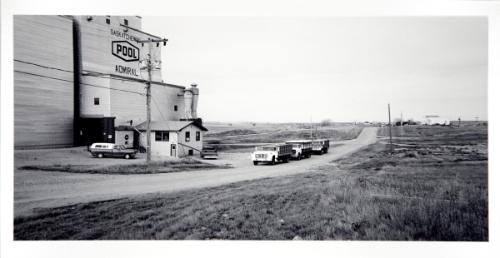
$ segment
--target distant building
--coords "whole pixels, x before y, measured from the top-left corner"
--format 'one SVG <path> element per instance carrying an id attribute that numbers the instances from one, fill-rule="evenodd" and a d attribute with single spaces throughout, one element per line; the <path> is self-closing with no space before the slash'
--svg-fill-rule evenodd
<path id="1" fill-rule="evenodd" d="M 445 118 L 441 117 L 437 115 L 427 115 L 426 117 L 425 115 L 423 122 L 422 120 L 422 124 L 427 125 L 449 125 L 449 120 Z"/>
<path id="2" fill-rule="evenodd" d="M 196 114 L 198 91 L 195 84 L 190 88 L 163 82 L 161 71 L 161 46 L 137 43 L 137 40 L 156 39 L 161 38 L 141 30 L 142 18 L 138 16 L 91 16 L 15 15 L 14 20 L 14 88 L 15 136 L 14 143 L 16 148 L 39 148 L 87 145 L 96 142 L 123 143 L 130 147 L 142 145 L 136 126 L 146 121 L 146 99 L 145 82 L 148 77 L 146 72 L 141 70 L 141 60 L 145 60 L 149 53 L 157 68 L 152 73 L 151 96 L 151 120 L 157 122 L 195 120 L 202 126 Z"/>

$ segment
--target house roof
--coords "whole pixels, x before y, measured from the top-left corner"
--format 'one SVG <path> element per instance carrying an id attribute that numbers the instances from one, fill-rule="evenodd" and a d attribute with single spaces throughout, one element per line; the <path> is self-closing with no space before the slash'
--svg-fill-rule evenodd
<path id="1" fill-rule="evenodd" d="M 192 121 L 151 121 L 150 127 L 151 126 L 151 131 L 180 131 L 191 124 L 199 128 L 203 131 L 208 131 L 208 129 L 207 129 L 201 125 Z M 147 128 L 146 122 L 144 122 L 135 127 L 139 130 L 143 131 L 147 130 L 146 126 Z"/>

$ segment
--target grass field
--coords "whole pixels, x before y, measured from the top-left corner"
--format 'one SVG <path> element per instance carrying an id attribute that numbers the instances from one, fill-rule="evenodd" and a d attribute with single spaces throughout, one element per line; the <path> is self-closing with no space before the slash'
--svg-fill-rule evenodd
<path id="1" fill-rule="evenodd" d="M 14 236 L 16 240 L 27 239 L 277 239 L 396 240 L 488 241 L 488 188 L 487 153 L 484 148 L 487 144 L 487 128 L 440 128 L 416 127 L 401 130 L 395 141 L 398 145 L 392 155 L 386 143 L 380 142 L 337 162 L 323 165 L 305 174 L 278 178 L 241 182 L 219 187 L 168 194 L 155 194 L 102 202 L 95 202 L 42 210 L 34 216 L 16 218 L 14 222 Z"/>
<path id="2" fill-rule="evenodd" d="M 231 168 L 231 165 L 216 165 L 192 159 L 184 159 L 161 161 L 152 161 L 149 165 L 144 162 L 130 164 L 118 165 L 97 166 L 93 165 L 73 165 L 69 164 L 37 165 L 29 165 L 18 167 L 22 170 L 31 170 L 54 171 L 61 172 L 80 173 L 103 174 L 146 174 L 167 173 L 185 171 L 224 168 Z"/>
<path id="3" fill-rule="evenodd" d="M 239 130 L 241 134 L 248 134 L 253 132 L 257 133 L 272 132 L 278 130 L 308 130 L 312 127 L 310 123 L 262 123 L 240 122 L 233 123 L 213 122 L 207 121 L 209 122 L 204 122 L 204 126 L 209 129 L 208 135 L 219 134 L 225 134 L 228 132 L 234 131 L 234 133 L 238 133 Z M 322 125 L 318 123 L 313 123 L 312 126 L 314 128 L 340 128 L 351 127 L 354 123 L 340 123 L 332 122 L 328 125 Z"/>
<path id="4" fill-rule="evenodd" d="M 300 139 L 321 138 L 326 138 L 334 141 L 338 141 L 354 139 L 359 135 L 363 128 L 360 126 L 342 124 L 334 126 L 321 126 L 316 124 L 312 125 L 312 131 L 310 124 L 290 123 L 288 124 L 258 124 L 254 126 L 250 124 L 235 124 L 230 126 L 226 124 L 220 124 L 209 126 L 210 132 L 205 135 L 205 142 L 209 145 L 217 147 L 221 151 L 229 151 L 242 149 L 249 150 L 256 146 L 271 143 L 275 143 L 284 142 L 289 140 Z"/>
<path id="5" fill-rule="evenodd" d="M 330 128 L 326 129 L 320 128 L 311 131 L 306 129 L 294 130 L 291 129 L 287 130 L 276 130 L 271 132 L 251 133 L 247 130 L 235 130 L 227 131 L 215 134 L 208 134 L 205 139 L 208 141 L 217 141 L 221 143 L 273 143 L 282 142 L 295 139 L 310 139 L 311 134 L 313 138 L 327 138 L 335 141 L 344 140 L 348 140 L 356 138 L 362 130 L 362 127 L 354 127 L 338 128 Z"/>

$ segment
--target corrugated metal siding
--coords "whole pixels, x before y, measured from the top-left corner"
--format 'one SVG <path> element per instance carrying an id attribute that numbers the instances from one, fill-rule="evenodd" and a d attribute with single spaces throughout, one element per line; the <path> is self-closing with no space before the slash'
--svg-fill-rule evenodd
<path id="1" fill-rule="evenodd" d="M 59 16 L 14 16 L 14 111 L 15 137 L 14 142 L 16 148 L 48 146 L 69 146 L 73 144 L 73 72 L 72 23 L 71 19 Z"/>
<path id="2" fill-rule="evenodd" d="M 146 121 L 146 96 L 145 83 L 133 81 L 133 79 L 146 79 L 147 73 L 140 70 L 138 61 L 126 62 L 112 54 L 112 41 L 126 41 L 140 49 L 140 60 L 145 59 L 149 48 L 148 43 L 143 46 L 126 37 L 136 37 L 140 39 L 146 39 L 151 36 L 132 30 L 126 30 L 118 24 L 124 19 L 129 19 L 130 25 L 140 30 L 141 19 L 135 16 L 125 17 L 111 17 L 111 24 L 106 24 L 104 16 L 94 16 L 90 22 L 85 16 L 78 17 L 81 26 L 82 40 L 82 53 L 83 71 L 88 74 L 82 77 L 83 82 L 107 87 L 107 89 L 83 86 L 81 92 L 81 115 L 99 115 L 116 117 L 115 125 L 128 125 L 131 119 L 135 125 Z M 183 89 L 175 87 L 168 87 L 152 84 L 152 91 L 152 120 L 163 120 L 163 116 L 167 120 L 179 120 L 183 109 L 183 100 L 176 95 L 183 93 Z M 134 69 L 136 76 L 116 72 L 117 65 Z M 152 55 L 154 60 L 161 60 L 161 47 L 152 46 Z M 161 70 L 154 70 L 152 76 L 154 81 L 161 81 Z M 102 100 L 100 106 L 94 106 L 94 97 L 98 97 Z M 102 79 L 110 76 L 105 74 L 115 74 L 123 77 L 122 79 L 115 77 Z M 112 31 L 119 32 L 121 36 L 114 35 Z M 178 111 L 174 112 L 174 105 L 178 106 Z"/>
<path id="3" fill-rule="evenodd" d="M 115 125 L 128 125 L 130 120 L 133 120 L 133 125 L 138 125 L 146 120 L 146 106 L 145 85 L 138 82 L 125 81 L 115 80 L 110 80 L 111 87 L 116 90 L 111 90 L 110 94 L 111 106 L 111 116 L 116 117 L 115 121 Z M 138 93 L 144 93 L 144 95 L 136 94 Z"/>
<path id="4" fill-rule="evenodd" d="M 82 69 L 85 71 L 90 71 L 104 73 L 112 73 L 112 67 L 110 66 L 111 58 L 111 48 L 109 26 L 99 24 L 95 22 L 91 21 L 90 22 L 85 19 L 86 16 L 78 16 L 81 33 Z"/>
<path id="5" fill-rule="evenodd" d="M 127 125 L 129 120 L 133 120 L 134 126 L 146 121 L 146 86 L 144 83 L 116 80 L 112 79 L 110 83 L 113 90 L 111 90 L 111 116 L 116 116 L 115 125 Z M 183 94 L 183 89 L 178 88 L 152 84 L 151 89 L 152 100 L 151 103 L 151 119 L 154 121 L 178 120 L 182 117 L 184 108 L 184 102 L 182 97 L 177 96 L 177 94 Z M 174 105 L 178 105 L 178 111 L 174 111 Z M 132 92 L 142 93 L 143 95 L 136 94 Z"/>
<path id="6" fill-rule="evenodd" d="M 83 83 L 80 87 L 80 112 L 82 117 L 91 116 L 110 116 L 111 103 L 110 88 L 110 78 L 104 78 L 88 76 L 82 76 L 82 83 Z M 99 98 L 99 105 L 94 105 L 94 98 Z"/>
<path id="7" fill-rule="evenodd" d="M 178 94 L 183 95 L 185 90 L 179 88 L 157 85 L 153 84 L 151 92 L 152 96 L 152 121 L 172 121 L 179 120 L 183 117 L 184 113 L 184 98 L 178 96 Z M 174 112 L 174 107 L 176 105 L 178 106 L 178 110 Z"/>

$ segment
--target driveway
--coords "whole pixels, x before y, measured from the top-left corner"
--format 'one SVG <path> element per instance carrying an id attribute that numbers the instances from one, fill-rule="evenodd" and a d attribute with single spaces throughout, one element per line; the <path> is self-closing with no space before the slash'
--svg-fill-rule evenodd
<path id="1" fill-rule="evenodd" d="M 223 153 L 221 159 L 213 162 L 232 163 L 235 168 L 231 169 L 221 169 L 145 175 L 109 175 L 35 171 L 15 170 L 14 204 L 15 216 L 31 215 L 38 208 L 54 207 L 73 204 L 77 203 L 121 198 L 132 195 L 160 192 L 171 192 L 199 188 L 217 186 L 241 181 L 290 175 L 307 172 L 310 168 L 321 165 L 340 158 L 354 152 L 368 145 L 376 142 L 377 128 L 365 128 L 356 139 L 342 142 L 342 145 L 331 148 L 328 154 L 318 156 L 314 155 L 309 159 L 280 164 L 274 166 L 266 165 L 253 166 L 249 153 Z"/>

